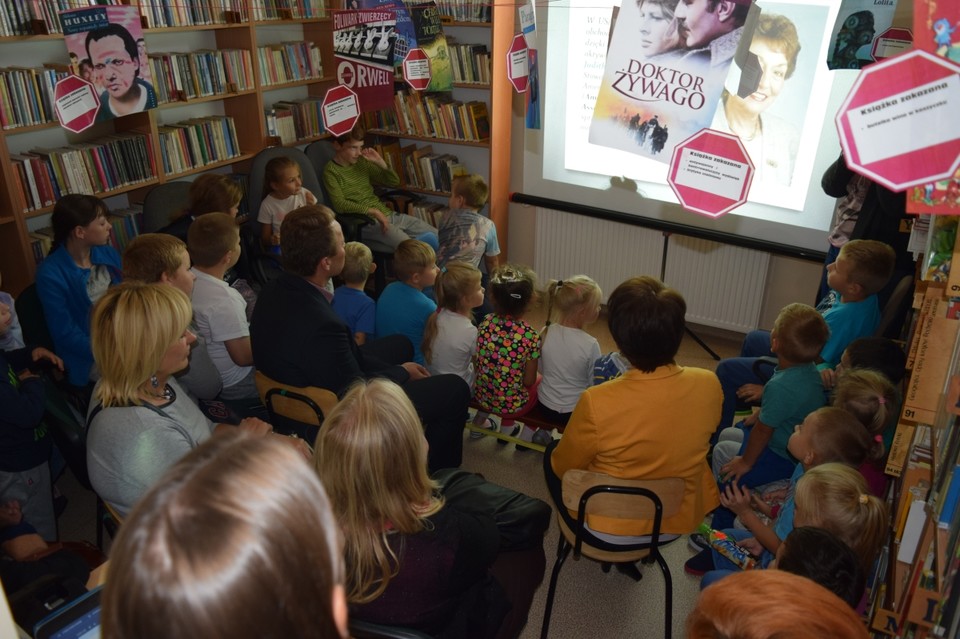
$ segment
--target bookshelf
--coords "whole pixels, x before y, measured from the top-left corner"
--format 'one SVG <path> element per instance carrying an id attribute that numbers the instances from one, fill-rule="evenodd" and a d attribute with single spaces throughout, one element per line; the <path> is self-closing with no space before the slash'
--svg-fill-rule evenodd
<path id="1" fill-rule="evenodd" d="M 108 4 L 139 5 L 149 57 L 159 81 L 167 82 L 159 108 L 98 124 L 78 135 L 65 132 L 50 116 L 3 123 L 0 133 L 0 265 L 4 289 L 16 295 L 34 281 L 35 267 L 31 234 L 47 224 L 52 205 L 28 202 L 14 158 L 41 149 L 84 147 L 118 136 L 141 136 L 150 157 L 140 164 L 152 167 L 148 176 L 103 189 L 101 184 L 89 185 L 114 208 L 124 209 L 140 202 L 152 187 L 212 170 L 246 173 L 252 156 L 265 147 L 281 144 L 301 146 L 324 137 L 319 124 L 319 104 L 328 89 L 335 84 L 332 22 L 327 11 L 330 3 L 319 0 L 111 0 Z M 406 144 L 431 145 L 437 152 L 458 156 L 470 171 L 483 174 L 491 187 L 489 214 L 497 226 L 501 244 L 506 247 L 512 91 L 504 73 L 491 73 L 490 83 L 469 81 L 455 83 L 454 96 L 461 101 L 483 101 L 487 106 L 490 131 L 488 140 L 474 141 L 411 135 L 393 136 Z M 37 3 L 13 3 L 28 7 L 14 35 L 0 35 L 0 68 L 36 67 L 41 87 L 66 70 L 67 54 L 59 26 L 46 14 L 39 19 L 27 15 L 33 4 L 49 14 L 55 0 L 42 0 Z M 487 47 L 493 69 L 504 59 L 514 31 L 514 6 L 492 4 L 488 22 L 458 21 L 443 24 L 446 34 L 462 45 L 481 44 Z M 270 51 L 273 58 L 305 56 L 317 64 L 308 75 L 265 78 L 258 67 L 258 51 Z M 231 120 L 235 138 L 214 156 L 186 149 L 215 124 Z M 282 138 L 268 129 L 267 111 L 279 109 L 294 125 Z M 70 6 L 88 6 L 88 0 L 73 0 Z M 419 189 L 428 195 L 443 196 L 437 190 Z"/>

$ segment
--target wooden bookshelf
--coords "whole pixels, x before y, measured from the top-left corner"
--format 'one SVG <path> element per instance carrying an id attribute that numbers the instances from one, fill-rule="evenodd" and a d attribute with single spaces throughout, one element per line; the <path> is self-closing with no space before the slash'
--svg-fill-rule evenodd
<path id="1" fill-rule="evenodd" d="M 105 197 L 124 195 L 131 204 L 139 201 L 156 185 L 223 167 L 242 173 L 248 171 L 250 159 L 262 148 L 279 144 L 279 140 L 268 136 L 263 112 L 276 102 L 290 101 L 289 92 L 296 92 L 297 99 L 322 97 L 336 82 L 331 17 L 295 19 L 286 14 L 278 19 L 254 19 L 254 0 L 240 0 L 240 11 L 230 12 L 223 23 L 149 27 L 144 29 L 149 54 L 186 52 L 178 43 L 202 39 L 205 46 L 185 49 L 246 49 L 252 53 L 254 88 L 162 103 L 156 109 L 95 125 L 90 131 L 77 135 L 65 133 L 53 122 L 0 130 L 0 272 L 3 276 L 3 288 L 16 296 L 35 279 L 35 264 L 29 232 L 53 207 L 44 207 L 29 211 L 19 187 L 17 170 L 11 162 L 11 155 L 28 153 L 31 148 L 58 147 L 82 144 L 107 135 L 135 132 L 147 135 L 152 150 L 155 178 L 96 194 Z M 485 176 L 490 186 L 490 216 L 496 224 L 501 246 L 507 247 L 507 229 L 512 89 L 504 73 L 494 72 L 490 84 L 458 83 L 453 91 L 487 102 L 490 122 L 490 138 L 482 142 L 409 137 L 416 143 L 462 147 L 479 158 L 467 168 Z M 163 172 L 159 128 L 194 118 L 213 114 L 233 117 L 240 155 L 180 172 Z M 319 48 L 323 76 L 273 85 L 264 84 L 257 67 L 257 48 L 277 43 L 279 31 L 286 41 L 311 41 Z M 491 22 L 444 22 L 444 30 L 462 42 L 479 40 L 488 46 L 493 60 L 503 60 L 513 35 L 515 6 L 493 4 Z M 0 36 L 0 67 L 23 66 L 23 49 L 43 52 L 27 66 L 49 63 L 66 64 L 67 54 L 61 34 Z M 147 1 L 123 0 L 123 4 L 140 5 L 143 16 L 150 10 Z M 287 145 L 301 146 L 327 136 L 313 135 Z M 421 191 L 431 197 L 442 198 L 447 194 L 435 191 Z"/>

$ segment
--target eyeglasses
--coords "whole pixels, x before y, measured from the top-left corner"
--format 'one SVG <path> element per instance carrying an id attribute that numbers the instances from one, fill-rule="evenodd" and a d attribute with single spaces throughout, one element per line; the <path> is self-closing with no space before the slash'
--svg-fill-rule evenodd
<path id="1" fill-rule="evenodd" d="M 115 69 L 121 69 L 124 65 L 131 64 L 137 64 L 131 59 L 107 59 L 104 63 L 96 64 L 94 65 L 94 69 L 98 71 L 103 71 L 108 64 Z"/>

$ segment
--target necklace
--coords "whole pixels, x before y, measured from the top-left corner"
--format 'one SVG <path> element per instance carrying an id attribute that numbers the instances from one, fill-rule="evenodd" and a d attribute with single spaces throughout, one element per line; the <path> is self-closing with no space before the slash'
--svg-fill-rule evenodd
<path id="1" fill-rule="evenodd" d="M 755 122 L 754 128 L 752 133 L 748 136 L 740 136 L 742 140 L 747 141 L 753 141 L 761 131 L 760 121 L 759 116 Z"/>
<path id="2" fill-rule="evenodd" d="M 162 392 L 158 393 L 153 392 L 144 388 L 141 388 L 141 392 L 152 398 L 168 401 L 173 399 L 175 395 L 173 388 L 169 384 L 165 384 Z"/>

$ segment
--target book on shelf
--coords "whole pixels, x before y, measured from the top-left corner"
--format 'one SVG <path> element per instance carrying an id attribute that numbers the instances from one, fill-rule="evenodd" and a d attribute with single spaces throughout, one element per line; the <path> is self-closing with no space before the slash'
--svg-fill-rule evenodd
<path id="1" fill-rule="evenodd" d="M 325 18 L 327 14 L 327 0 L 252 0 L 253 14 L 253 20 L 310 19 Z"/>
<path id="2" fill-rule="evenodd" d="M 481 0 L 438 0 L 437 4 L 440 10 L 441 14 L 455 21 L 462 22 L 475 22 L 486 23 L 490 22 L 492 3 L 486 2 L 481 2 Z"/>
<path id="3" fill-rule="evenodd" d="M 448 36 L 448 45 L 453 73 L 453 82 L 460 83 L 486 85 L 490 85 L 490 78 L 491 58 L 490 53 L 486 45 L 478 44 L 462 44 L 454 42 Z"/>
<path id="4" fill-rule="evenodd" d="M 0 69 L 0 126 L 5 129 L 35 125 L 55 121 L 53 98 L 56 83 L 68 74 L 68 69 L 61 65 L 47 65 L 38 68 L 8 67 Z"/>
<path id="5" fill-rule="evenodd" d="M 233 91 L 245 91 L 254 89 L 250 51 L 239 49 L 225 49 L 223 50 L 204 50 L 188 53 L 173 52 L 152 54 L 148 56 L 151 73 L 155 80 L 154 85 L 160 103 L 224 94 Z"/>
<path id="6" fill-rule="evenodd" d="M 147 28 L 157 28 L 180 27 L 225 24 L 238 21 L 246 21 L 248 17 L 245 0 L 133 0 L 129 3 L 139 6 L 141 14 L 146 21 Z"/>
<path id="7" fill-rule="evenodd" d="M 365 117 L 365 123 L 377 123 L 377 128 L 402 134 L 462 141 L 483 142 L 490 138 L 489 112 L 486 103 L 482 101 L 472 101 L 465 103 L 454 99 L 450 93 L 423 95 L 401 89 L 394 94 L 394 106 L 392 110 L 381 111 L 379 115 Z"/>
<path id="8" fill-rule="evenodd" d="M 271 109 L 266 109 L 268 135 L 279 136 L 283 144 L 291 144 L 299 140 L 317 137 L 325 133 L 321 112 L 322 106 L 322 97 L 308 97 L 300 99 L 276 102 Z"/>
<path id="9" fill-rule="evenodd" d="M 257 58 L 261 84 L 267 86 L 305 80 L 322 78 L 323 74 L 321 57 L 319 48 L 315 43 L 308 41 L 290 42 L 261 46 L 257 50 Z"/>
<path id="10" fill-rule="evenodd" d="M 432 226 L 438 227 L 443 213 L 446 209 L 446 205 L 437 202 L 420 201 L 411 203 L 407 213 L 426 222 Z"/>
<path id="11" fill-rule="evenodd" d="M 225 161 L 240 155 L 240 150 L 233 118 L 228 116 L 207 116 L 158 127 L 164 174 L 176 174 L 214 163 Z"/>
<path id="12" fill-rule="evenodd" d="M 108 219 L 112 227 L 112 232 L 110 238 L 110 243 L 118 252 L 122 254 L 128 243 L 139 234 L 142 218 L 142 207 L 138 206 L 134 206 L 128 208 L 111 210 L 108 216 Z"/>

